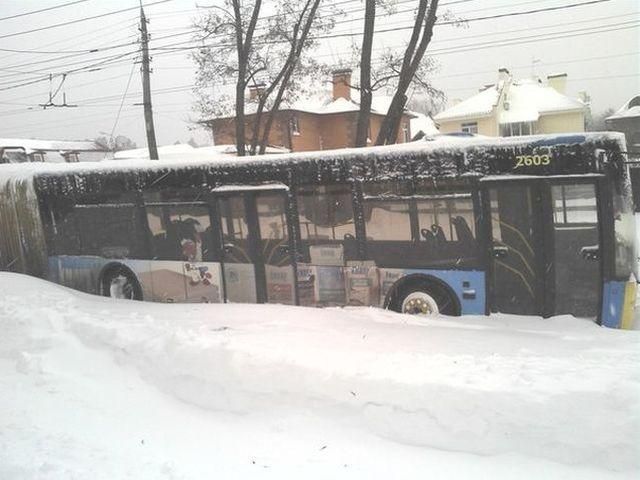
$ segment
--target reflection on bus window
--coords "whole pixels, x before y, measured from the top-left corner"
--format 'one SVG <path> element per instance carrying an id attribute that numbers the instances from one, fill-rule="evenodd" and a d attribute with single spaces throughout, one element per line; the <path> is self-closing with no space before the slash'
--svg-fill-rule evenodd
<path id="1" fill-rule="evenodd" d="M 330 185 L 332 186 L 309 186 L 301 188 L 298 193 L 298 205 L 301 239 L 306 240 L 341 240 L 355 236 L 355 231 L 351 191 L 349 186 Z"/>
<path id="2" fill-rule="evenodd" d="M 364 212 L 367 240 L 380 241 L 412 241 L 411 222 L 409 204 L 407 199 L 401 200 L 375 200 L 367 201 L 364 206 Z"/>
<path id="3" fill-rule="evenodd" d="M 260 232 L 260 236 L 262 240 L 286 240 L 287 238 L 284 198 L 281 194 L 262 194 L 257 199 L 257 209 Z"/>
<path id="4" fill-rule="evenodd" d="M 552 187 L 553 216 L 555 224 L 596 224 L 598 220 L 597 215 L 597 207 L 595 189 L 594 184 L 571 184 L 569 185 L 558 185 Z"/>
<path id="5" fill-rule="evenodd" d="M 156 259 L 163 260 L 172 260 L 198 262 L 209 259 L 212 239 L 209 212 L 206 206 L 192 205 L 185 206 L 147 206 L 147 217 Z"/>
<path id="6" fill-rule="evenodd" d="M 245 212 L 244 199 L 241 195 L 234 197 L 224 198 L 220 200 L 220 215 L 222 231 L 225 243 L 228 242 L 238 241 L 247 239 L 248 229 Z"/>
<path id="7" fill-rule="evenodd" d="M 637 255 L 635 241 L 635 219 L 631 202 L 621 194 L 615 194 L 613 199 L 614 206 L 615 259 L 615 270 L 616 276 L 622 279 L 626 279 L 632 273 L 637 274 Z"/>

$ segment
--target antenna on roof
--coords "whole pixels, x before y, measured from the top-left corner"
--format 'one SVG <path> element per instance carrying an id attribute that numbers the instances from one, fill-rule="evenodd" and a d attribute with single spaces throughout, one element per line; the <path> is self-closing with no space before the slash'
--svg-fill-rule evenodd
<path id="1" fill-rule="evenodd" d="M 536 70 L 536 65 L 540 63 L 541 63 L 541 59 L 536 59 L 535 56 L 532 55 L 531 60 L 531 77 L 534 79 L 538 78 L 538 76 Z"/>

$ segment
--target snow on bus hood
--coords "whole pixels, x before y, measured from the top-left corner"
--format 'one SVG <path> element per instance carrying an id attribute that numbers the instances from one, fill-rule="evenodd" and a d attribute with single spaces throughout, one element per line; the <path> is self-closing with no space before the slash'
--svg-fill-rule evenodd
<path id="1" fill-rule="evenodd" d="M 139 478 L 328 478 L 495 478 L 595 479 L 636 478 L 640 468 L 637 440 L 640 430 L 640 332 L 612 330 L 566 316 L 547 319 L 508 316 L 420 319 L 371 308 L 317 309 L 271 305 L 173 305 L 111 300 L 82 294 L 29 277 L 2 272 L 0 286 L 0 478 Z"/>

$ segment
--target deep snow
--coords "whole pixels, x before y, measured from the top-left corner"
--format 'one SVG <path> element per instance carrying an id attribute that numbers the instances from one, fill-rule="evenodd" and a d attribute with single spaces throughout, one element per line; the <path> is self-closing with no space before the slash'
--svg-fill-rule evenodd
<path id="1" fill-rule="evenodd" d="M 172 479 L 281 478 L 580 479 L 639 478 L 640 459 L 640 332 L 603 329 L 588 321 L 565 316 L 547 319 L 506 316 L 420 319 L 369 308 L 327 309 L 247 305 L 181 305 L 149 304 L 92 297 L 21 275 L 0 273 L 0 479 Z"/>

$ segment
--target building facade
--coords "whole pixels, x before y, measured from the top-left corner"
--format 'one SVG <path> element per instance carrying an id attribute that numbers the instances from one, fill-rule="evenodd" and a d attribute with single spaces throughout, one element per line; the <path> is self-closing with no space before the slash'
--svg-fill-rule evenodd
<path id="1" fill-rule="evenodd" d="M 442 133 L 460 132 L 490 136 L 508 136 L 550 133 L 584 132 L 585 128 L 585 115 L 588 109 L 587 96 L 583 93 L 581 99 L 575 99 L 566 95 L 567 74 L 549 75 L 545 83 L 539 79 L 514 80 L 507 69 L 501 68 L 499 72 L 499 78 L 496 84 L 486 85 L 475 95 L 454 105 L 434 117 Z"/>
<path id="2" fill-rule="evenodd" d="M 275 147 L 284 148 L 295 152 L 333 149 L 353 147 L 355 139 L 359 106 L 351 97 L 351 70 L 338 70 L 333 72 L 332 85 L 332 98 L 328 101 L 305 100 L 297 102 L 290 107 L 282 108 L 277 112 L 268 139 L 268 145 Z M 215 145 L 235 143 L 235 116 L 208 120 L 204 122 L 211 129 Z M 375 103 L 371 110 L 369 132 L 369 141 L 373 142 L 377 136 L 386 112 L 375 108 Z M 411 120 L 415 115 L 407 112 L 403 115 L 396 143 L 403 143 L 412 139 Z M 250 111 L 246 115 L 246 143 L 250 145 L 253 132 L 255 114 Z M 250 89 L 250 100 L 254 100 L 260 93 L 260 87 Z M 268 113 L 264 113 L 261 122 L 261 129 L 267 119 Z"/>

